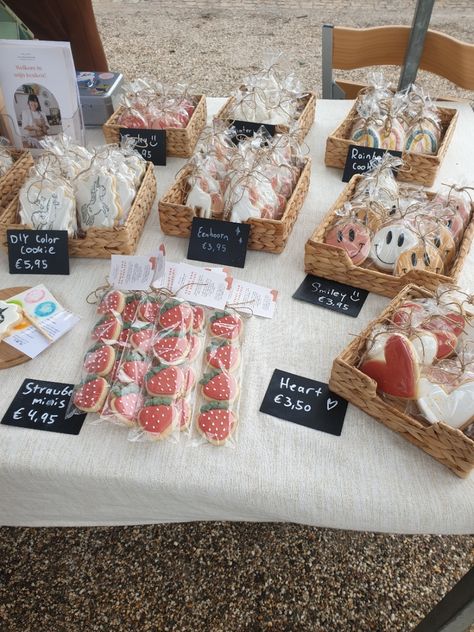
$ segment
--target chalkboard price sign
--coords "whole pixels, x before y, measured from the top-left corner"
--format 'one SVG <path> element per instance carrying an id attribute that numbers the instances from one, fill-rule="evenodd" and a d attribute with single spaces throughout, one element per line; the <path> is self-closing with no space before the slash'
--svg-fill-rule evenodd
<path id="1" fill-rule="evenodd" d="M 347 407 L 347 401 L 331 392 L 327 384 L 280 370 L 275 369 L 264 397 L 260 411 L 279 418 L 307 427 L 338 436 L 341 434 Z"/>
<path id="2" fill-rule="evenodd" d="M 393 156 L 402 157 L 402 152 L 398 151 L 382 149 L 370 147 L 366 147 L 355 145 L 350 145 L 348 151 L 342 179 L 343 182 L 348 182 L 353 175 L 362 174 L 373 169 L 387 152 Z"/>
<path id="3" fill-rule="evenodd" d="M 69 275 L 68 235 L 67 231 L 41 230 L 12 230 L 7 230 L 7 237 L 9 264 L 9 273 L 15 274 Z"/>
<path id="4" fill-rule="evenodd" d="M 74 435 L 78 435 L 82 427 L 86 414 L 78 414 L 66 419 L 65 417 L 70 398 L 74 388 L 73 384 L 58 383 L 32 379 L 25 379 L 6 412 L 1 422 L 2 424 L 19 427 Z"/>
<path id="5" fill-rule="evenodd" d="M 138 152 L 144 159 L 151 162 L 157 166 L 166 166 L 166 130 L 124 128 L 120 128 L 119 132 L 121 141 L 125 137 L 135 139 L 135 143 L 134 150 Z"/>
<path id="6" fill-rule="evenodd" d="M 236 145 L 245 137 L 253 137 L 254 134 L 259 131 L 261 127 L 264 127 L 270 136 L 274 136 L 276 132 L 276 126 L 271 124 L 258 123 L 238 120 L 232 121 L 232 125 L 235 129 L 236 135 L 233 140 Z"/>
<path id="7" fill-rule="evenodd" d="M 244 268 L 245 263 L 250 226 L 246 224 L 201 218 L 193 218 L 187 257 L 189 259 Z"/>
<path id="8" fill-rule="evenodd" d="M 312 275 L 307 275 L 299 287 L 293 295 L 295 299 L 306 301 L 329 310 L 338 312 L 351 317 L 357 317 L 368 295 L 368 291 Z"/>

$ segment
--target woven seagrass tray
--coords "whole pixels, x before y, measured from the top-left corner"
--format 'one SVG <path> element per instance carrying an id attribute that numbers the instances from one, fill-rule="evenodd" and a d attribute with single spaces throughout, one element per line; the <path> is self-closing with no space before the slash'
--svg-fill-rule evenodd
<path id="1" fill-rule="evenodd" d="M 244 223 L 250 224 L 250 234 L 248 244 L 248 249 L 259 250 L 274 253 L 281 253 L 284 249 L 294 224 L 308 192 L 311 169 L 311 158 L 305 158 L 305 163 L 293 192 L 287 203 L 283 216 L 280 220 L 253 218 Z M 176 181 L 159 202 L 158 207 L 161 227 L 164 234 L 182 237 L 190 237 L 192 221 L 195 216 L 194 209 L 185 205 L 189 189 L 187 179 L 191 168 L 185 167 L 180 173 Z"/>
<path id="2" fill-rule="evenodd" d="M 348 255 L 343 249 L 324 243 L 324 238 L 327 231 L 337 218 L 336 211 L 342 208 L 345 202 L 352 199 L 357 184 L 363 176 L 355 175 L 350 181 L 305 245 L 305 271 L 312 274 L 344 283 L 392 298 L 408 284 L 415 284 L 434 291 L 438 285 L 449 283 L 455 283 L 460 273 L 474 237 L 474 215 L 465 231 L 456 256 L 447 272 L 440 274 L 423 270 L 414 269 L 401 276 L 397 276 L 376 270 L 354 265 Z M 434 197 L 434 194 L 427 193 L 429 197 Z"/>
<path id="3" fill-rule="evenodd" d="M 192 156 L 196 144 L 202 131 L 206 125 L 207 115 L 206 98 L 202 95 L 197 95 L 198 102 L 186 128 L 166 128 L 166 150 L 167 156 L 183 157 L 184 158 Z M 120 143 L 120 133 L 119 131 L 122 126 L 117 123 L 124 110 L 124 106 L 120 106 L 113 114 L 103 126 L 104 135 L 107 143 Z"/>
<path id="4" fill-rule="evenodd" d="M 28 150 L 11 150 L 11 154 L 14 162 L 10 168 L 0 179 L 0 216 L 19 191 L 22 185 L 27 178 L 29 174 L 30 169 L 34 164 L 32 156 Z"/>
<path id="5" fill-rule="evenodd" d="M 415 419 L 381 397 L 376 390 L 376 382 L 356 368 L 363 353 L 368 339 L 375 326 L 391 318 L 394 311 L 407 299 L 430 297 L 432 293 L 414 285 L 409 285 L 388 305 L 379 318 L 371 322 L 367 328 L 356 338 L 347 347 L 334 361 L 329 384 L 329 388 L 392 430 L 401 434 L 405 439 L 423 450 L 462 478 L 466 477 L 474 467 L 474 442 L 461 431 L 442 422 L 432 424 Z"/>
<path id="6" fill-rule="evenodd" d="M 398 180 L 416 182 L 428 186 L 432 186 L 453 134 L 458 117 L 458 111 L 450 108 L 438 107 L 436 111 L 439 115 L 442 128 L 442 138 L 437 155 L 418 154 L 411 152 L 402 152 L 402 158 L 405 162 L 406 170 L 398 175 Z M 344 168 L 349 146 L 355 143 L 348 138 L 354 121 L 357 115 L 356 104 L 354 104 L 346 118 L 329 136 L 326 143 L 325 162 L 326 166 Z"/>
<path id="7" fill-rule="evenodd" d="M 124 224 L 111 228 L 92 228 L 88 230 L 84 238 L 69 238 L 68 242 L 69 248 L 69 256 L 74 257 L 101 258 L 110 258 L 112 254 L 119 254 L 130 255 L 135 253 L 140 237 L 156 196 L 156 182 L 153 165 L 147 162 L 147 169 L 127 218 Z M 31 227 L 17 223 L 19 199 L 17 194 L 0 218 L 0 243 L 6 250 L 7 246 L 7 229 L 27 229 Z"/>
<path id="8" fill-rule="evenodd" d="M 316 100 L 315 94 L 311 92 L 301 100 L 304 106 L 296 124 L 301 132 L 300 141 L 302 141 L 309 131 L 314 121 L 315 116 Z M 235 101 L 235 97 L 230 97 L 219 111 L 214 118 L 225 120 L 229 125 L 236 119 L 231 114 Z M 288 125 L 276 125 L 275 129 L 276 133 L 288 133 L 290 129 Z"/>

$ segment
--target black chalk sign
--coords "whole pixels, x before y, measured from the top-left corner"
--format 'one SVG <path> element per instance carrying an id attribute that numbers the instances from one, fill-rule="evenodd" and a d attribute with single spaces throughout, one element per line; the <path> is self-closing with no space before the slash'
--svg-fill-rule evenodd
<path id="1" fill-rule="evenodd" d="M 347 401 L 331 392 L 327 384 L 280 370 L 275 369 L 264 397 L 260 411 L 275 417 L 296 423 L 303 426 L 338 436 L 341 434 L 347 407 Z"/>
<path id="2" fill-rule="evenodd" d="M 7 239 L 9 263 L 9 273 L 14 274 L 69 275 L 68 231 L 44 230 L 17 230 L 9 229 L 7 233 Z"/>
<path id="3" fill-rule="evenodd" d="M 246 224 L 230 222 L 212 219 L 198 218 L 193 219 L 187 257 L 188 259 L 243 268 L 245 263 L 250 226 Z"/>
<path id="4" fill-rule="evenodd" d="M 135 140 L 134 150 L 140 154 L 144 159 L 151 162 L 157 166 L 166 166 L 166 130 L 124 128 L 120 128 L 120 141 L 124 138 L 131 138 Z"/>
<path id="5" fill-rule="evenodd" d="M 365 290 L 357 288 L 330 280 L 312 275 L 307 275 L 301 284 L 293 295 L 293 298 L 309 302 L 320 307 L 352 317 L 357 317 L 369 293 Z"/>
<path id="6" fill-rule="evenodd" d="M 352 145 L 350 145 L 348 151 L 342 179 L 343 182 L 348 182 L 353 175 L 362 174 L 373 169 L 387 152 L 393 156 L 402 157 L 402 152 L 398 151 Z"/>
<path id="7" fill-rule="evenodd" d="M 276 132 L 276 126 L 272 124 L 259 123 L 237 120 L 231 121 L 231 126 L 235 128 L 236 135 L 234 139 L 234 143 L 237 144 L 244 138 L 248 137 L 252 137 L 263 127 L 267 131 L 269 135 L 273 137 Z"/>
<path id="8" fill-rule="evenodd" d="M 86 413 L 74 415 L 67 419 L 65 417 L 69 402 L 74 386 L 73 384 L 58 383 L 33 379 L 25 379 L 6 412 L 1 422 L 2 424 L 19 427 L 74 435 L 78 435 L 85 419 Z"/>

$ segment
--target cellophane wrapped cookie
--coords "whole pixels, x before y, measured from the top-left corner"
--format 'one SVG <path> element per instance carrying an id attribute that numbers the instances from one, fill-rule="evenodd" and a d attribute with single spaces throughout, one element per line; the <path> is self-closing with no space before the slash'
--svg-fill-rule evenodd
<path id="1" fill-rule="evenodd" d="M 179 84 L 167 85 L 152 79 L 139 79 L 124 85 L 121 103 L 124 109 L 117 124 L 127 128 L 156 129 L 186 128 L 193 114 L 197 104 L 197 98 L 191 94 L 188 86 Z"/>
<path id="2" fill-rule="evenodd" d="M 123 351 L 127 347 L 131 324 L 134 320 L 140 299 L 140 293 L 132 292 L 123 292 L 113 289 L 107 289 L 100 300 L 97 309 L 97 319 L 90 333 L 85 354 L 83 360 L 80 383 L 75 387 L 69 405 L 68 416 L 78 412 L 101 413 L 114 380 Z"/>
<path id="3" fill-rule="evenodd" d="M 336 212 L 334 220 L 327 228 L 324 239 L 325 243 L 344 250 L 355 265 L 402 277 L 413 269 L 442 274 L 448 274 L 455 260 L 466 229 L 472 217 L 472 205 L 468 186 L 444 185 L 435 196 L 429 196 L 421 188 L 398 185 L 391 169 L 402 164 L 399 159 L 386 155 L 375 168 L 360 179 L 352 199 Z"/>
<path id="4" fill-rule="evenodd" d="M 206 345 L 199 382 L 199 389 L 194 420 L 194 445 L 211 444 L 217 446 L 235 446 L 237 429 L 239 421 L 239 410 L 241 375 L 241 361 L 243 330 L 243 319 L 235 310 L 227 309 L 223 311 L 216 310 L 208 311 L 208 321 L 206 341 Z"/>
<path id="5" fill-rule="evenodd" d="M 232 118 L 252 122 L 291 126 L 299 117 L 304 107 L 303 100 L 309 94 L 304 91 L 300 82 L 293 73 L 288 71 L 283 62 L 283 53 L 268 53 L 265 57 L 262 69 L 244 79 L 241 86 L 233 93 L 234 105 L 232 111 L 228 114 Z"/>
<path id="6" fill-rule="evenodd" d="M 472 436 L 474 412 L 474 298 L 453 286 L 441 286 L 433 298 L 411 299 L 400 305 L 387 321 L 377 327 L 368 339 L 358 369 L 376 381 L 378 391 L 393 405 L 410 415 L 428 424 L 443 422 Z"/>
<path id="7" fill-rule="evenodd" d="M 150 319 L 155 314 L 153 332 L 142 351 L 146 354 L 148 364 L 146 373 L 144 374 L 139 402 L 135 409 L 133 416 L 134 426 L 129 434 L 129 441 L 159 441 L 165 439 L 177 440 L 189 434 L 193 411 L 197 369 L 200 363 L 203 346 L 205 315 L 203 308 L 168 295 L 161 294 L 161 298 L 148 309 Z"/>
<path id="8" fill-rule="evenodd" d="M 350 138 L 355 143 L 363 146 L 431 155 L 437 154 L 442 137 L 442 128 L 436 107 L 430 97 L 424 94 L 422 88 L 413 84 L 401 92 L 397 92 L 386 81 L 382 73 L 377 71 L 369 74 L 369 86 L 360 93 L 356 102 L 357 115 L 353 123 L 350 133 Z"/>
<path id="9" fill-rule="evenodd" d="M 272 138 L 263 127 L 251 137 L 241 139 L 238 145 L 232 142 L 232 131 L 217 128 L 211 132 L 207 132 L 204 141 L 188 166 L 188 184 L 189 190 L 185 204 L 193 208 L 196 216 L 211 217 L 238 222 L 245 222 L 250 218 L 281 219 L 298 180 L 303 164 L 303 151 L 296 134 L 277 134 Z"/>
<path id="10" fill-rule="evenodd" d="M 6 173 L 13 165 L 14 161 L 11 152 L 13 148 L 9 145 L 8 141 L 4 137 L 0 137 L 0 177 L 6 174 Z"/>

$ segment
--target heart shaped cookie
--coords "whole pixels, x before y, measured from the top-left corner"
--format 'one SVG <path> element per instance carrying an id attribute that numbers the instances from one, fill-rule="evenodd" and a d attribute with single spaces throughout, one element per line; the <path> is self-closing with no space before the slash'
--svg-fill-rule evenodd
<path id="1" fill-rule="evenodd" d="M 417 399 L 417 384 L 419 377 L 419 366 L 415 349 L 411 341 L 401 334 L 395 333 L 388 337 L 384 349 L 384 357 L 365 360 L 359 368 L 364 373 L 376 381 L 378 390 L 390 395 L 406 399 Z"/>
<path id="2" fill-rule="evenodd" d="M 460 428 L 467 424 L 474 419 L 474 380 L 465 382 L 454 388 L 448 393 L 443 386 L 432 382 L 425 378 L 419 379 L 419 390 L 417 403 L 421 411 L 429 422 L 434 423 L 441 421 L 456 428 Z"/>

